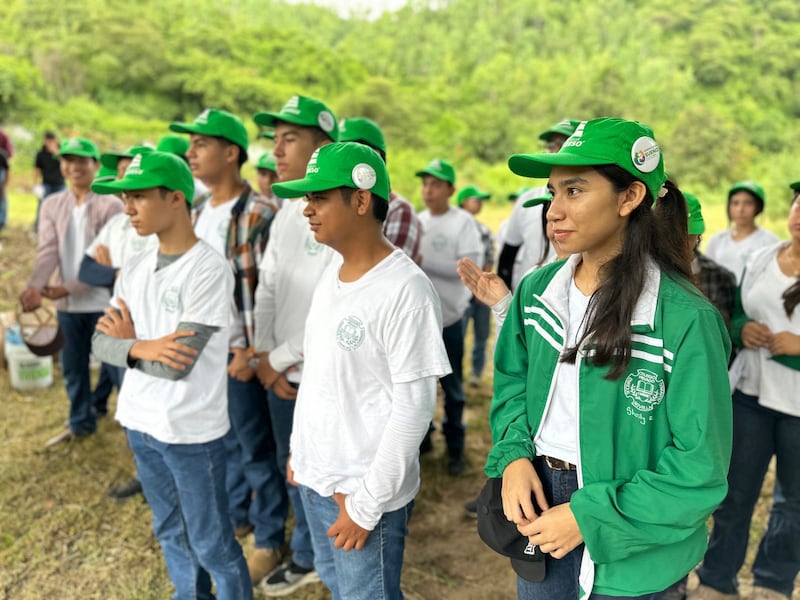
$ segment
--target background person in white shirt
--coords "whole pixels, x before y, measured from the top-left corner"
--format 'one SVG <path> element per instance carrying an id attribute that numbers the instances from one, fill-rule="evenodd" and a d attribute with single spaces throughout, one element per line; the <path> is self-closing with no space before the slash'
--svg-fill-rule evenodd
<path id="1" fill-rule="evenodd" d="M 375 151 L 359 143 L 341 143 L 321 147 L 311 159 L 305 179 L 275 184 L 277 195 L 307 195 L 305 214 L 316 239 L 340 253 L 324 272 L 315 291 L 305 331 L 304 349 L 306 360 L 304 378 L 297 401 L 295 428 L 292 434 L 291 469 L 300 489 L 314 544 L 316 570 L 335 598 L 352 600 L 401 599 L 400 581 L 407 524 L 419 484 L 418 448 L 434 411 L 437 378 L 451 370 L 440 338 L 441 316 L 437 295 L 431 283 L 410 258 L 384 238 L 382 224 L 388 210 L 389 178 L 382 160 Z"/>
<path id="2" fill-rule="evenodd" d="M 450 363 L 453 372 L 440 379 L 444 394 L 445 414 L 442 425 L 448 451 L 447 468 L 450 475 L 460 475 L 465 469 L 464 447 L 465 429 L 462 416 L 464 407 L 463 376 L 462 366 L 464 349 L 464 337 L 463 320 L 472 294 L 462 285 L 457 270 L 457 260 L 468 258 L 477 263 L 483 254 L 483 247 L 478 229 L 472 216 L 468 213 L 450 205 L 449 201 L 454 192 L 455 171 L 450 163 L 441 159 L 435 159 L 415 174 L 422 179 L 422 196 L 427 208 L 418 215 L 423 228 L 421 247 L 422 261 L 421 267 L 430 278 L 441 300 L 443 327 L 442 335 Z M 430 434 L 425 439 L 420 449 L 423 453 L 432 449 Z"/>
<path id="3" fill-rule="evenodd" d="M 704 254 L 733 273 L 737 279 L 737 284 L 741 282 L 745 265 L 752 254 L 759 249 L 772 245 L 780 240 L 772 233 L 758 227 L 755 222 L 756 216 L 763 212 L 765 203 L 765 194 L 763 188 L 756 182 L 748 180 L 735 183 L 728 192 L 727 214 L 731 227 L 714 235 L 709 240 Z"/>

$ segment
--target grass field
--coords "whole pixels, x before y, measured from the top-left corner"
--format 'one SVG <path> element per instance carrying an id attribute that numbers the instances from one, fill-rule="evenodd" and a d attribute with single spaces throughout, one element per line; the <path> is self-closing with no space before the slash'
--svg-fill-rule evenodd
<path id="1" fill-rule="evenodd" d="M 122 430 L 112 418 L 101 419 L 97 434 L 87 439 L 45 450 L 44 441 L 64 427 L 68 404 L 60 376 L 49 389 L 23 393 L 11 389 L 7 372 L 0 368 L 0 600 L 83 599 L 148 600 L 170 598 L 171 590 L 158 545 L 152 534 L 148 506 L 139 498 L 120 504 L 104 497 L 109 486 L 126 480 L 134 471 Z M 435 437 L 436 451 L 422 459 L 422 487 L 413 516 L 402 583 L 408 599 L 445 599 L 474 600 L 514 598 L 515 583 L 507 561 L 488 550 L 477 537 L 474 521 L 464 515 L 463 503 L 477 493 L 483 483 L 482 464 L 491 443 L 487 418 L 492 379 L 487 375 L 478 389 L 467 388 L 467 473 L 457 479 L 445 475 L 442 437 Z M 35 209 L 33 198 L 16 191 L 11 197 L 10 226 L 3 234 L 3 248 L 0 252 L 0 311 L 14 310 L 36 250 L 29 234 Z M 771 481 L 767 479 L 755 517 L 751 538 L 759 539 L 770 503 Z M 495 229 L 511 206 L 490 204 L 484 220 Z M 293 597 L 314 600 L 330 597 L 320 584 L 300 591 Z M 741 575 L 746 589 L 749 574 L 745 567 Z M 748 565 L 756 547 L 751 543 Z M 245 551 L 249 550 L 252 539 L 245 541 Z"/>

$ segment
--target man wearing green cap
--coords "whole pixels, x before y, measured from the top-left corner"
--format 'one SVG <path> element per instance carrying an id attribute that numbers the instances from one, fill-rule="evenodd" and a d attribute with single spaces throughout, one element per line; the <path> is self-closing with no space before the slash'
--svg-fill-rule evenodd
<path id="1" fill-rule="evenodd" d="M 440 379 L 444 393 L 445 415 L 442 426 L 448 449 L 447 466 L 450 475 L 460 475 L 465 469 L 464 447 L 465 427 L 462 419 L 464 404 L 464 396 L 462 382 L 462 371 L 464 336 L 463 319 L 469 305 L 471 295 L 461 283 L 457 270 L 457 261 L 466 257 L 478 263 L 483 252 L 479 231 L 471 215 L 450 205 L 449 201 L 454 192 L 455 170 L 449 162 L 438 158 L 433 160 L 423 169 L 415 173 L 422 179 L 422 196 L 427 208 L 418 216 L 424 228 L 421 243 L 422 268 L 431 279 L 439 295 L 442 307 L 443 339 L 453 372 Z M 420 448 L 421 452 L 431 451 L 432 443 L 429 432 Z"/>
<path id="2" fill-rule="evenodd" d="M 748 180 L 735 183 L 728 191 L 727 214 L 731 227 L 714 235 L 709 239 L 706 249 L 706 255 L 719 264 L 733 272 L 737 278 L 737 284 L 741 280 L 748 258 L 757 250 L 777 243 L 779 239 L 775 234 L 757 226 L 755 217 L 764 211 L 765 195 L 763 187 L 754 181 Z"/>
<path id="3" fill-rule="evenodd" d="M 255 585 L 282 562 L 288 502 L 277 463 L 266 394 L 250 362 L 254 351 L 253 309 L 261 259 L 266 248 L 275 209 L 241 177 L 240 168 L 246 159 L 249 140 L 243 123 L 238 117 L 225 111 L 208 108 L 191 123 L 172 123 L 171 130 L 190 134 L 190 146 L 187 156 L 193 174 L 209 187 L 209 194 L 195 203 L 192 214 L 196 234 L 229 260 L 235 279 L 233 301 L 235 308 L 231 330 L 228 372 L 228 409 L 232 428 L 225 441 L 228 451 L 228 486 L 232 522 L 241 533 L 254 528 L 255 548 L 247 560 L 251 581 Z"/>
<path id="4" fill-rule="evenodd" d="M 253 598 L 245 559 L 227 517 L 224 437 L 229 428 L 225 366 L 228 347 L 233 276 L 225 259 L 193 233 L 189 209 L 193 191 L 192 173 L 183 161 L 172 154 L 156 152 L 135 156 L 121 180 L 93 184 L 94 190 L 123 194 L 126 212 L 139 235 L 156 234 L 159 246 L 128 259 L 117 280 L 112 305 L 98 323 L 92 347 L 96 355 L 107 362 L 128 368 L 118 400 L 116 419 L 125 427 L 148 504 L 152 509 L 154 531 L 162 547 L 169 576 L 175 587 L 175 598 L 210 598 L 212 577 L 218 598 L 233 600 Z"/>
<path id="5" fill-rule="evenodd" d="M 295 425 L 291 442 L 291 470 L 300 490 L 314 545 L 316 570 L 335 598 L 359 599 L 402 598 L 400 582 L 408 520 L 419 485 L 418 448 L 434 410 L 437 378 L 451 371 L 440 336 L 441 316 L 436 290 L 412 260 L 382 235 L 382 222 L 388 212 L 390 185 L 384 162 L 376 152 L 361 143 L 340 143 L 324 146 L 312 155 L 304 179 L 274 184 L 277 195 L 308 197 L 304 213 L 317 240 L 333 248 L 338 254 L 319 279 L 309 311 L 304 343 L 305 371 L 297 400 Z"/>
<path id="6" fill-rule="evenodd" d="M 470 319 L 473 323 L 473 346 L 471 354 L 471 373 L 469 381 L 472 387 L 479 386 L 486 359 L 486 344 L 488 340 L 490 327 L 490 308 L 478 301 L 473 294 L 465 316 L 464 325 L 465 332 Z M 481 210 L 483 201 L 491 198 L 491 194 L 483 191 L 477 186 L 472 185 L 464 188 L 457 193 L 457 205 L 472 215 L 479 230 L 484 252 L 482 262 L 478 265 L 485 271 L 492 271 L 494 264 L 494 240 L 491 232 L 486 225 L 476 219 Z"/>
<path id="7" fill-rule="evenodd" d="M 60 149 L 61 168 L 69 185 L 69 189 L 51 195 L 41 208 L 37 253 L 33 270 L 21 299 L 23 310 L 32 310 L 40 306 L 42 296 L 52 300 L 58 310 L 58 322 L 66 340 L 61 356 L 65 384 L 70 401 L 69 428 L 47 441 L 47 446 L 94 433 L 96 425 L 90 381 L 89 360 L 91 336 L 97 321 L 108 304 L 109 294 L 107 288 L 87 286 L 78 280 L 79 268 L 86 249 L 107 221 L 123 210 L 122 202 L 115 196 L 97 194 L 89 190 L 98 167 L 99 154 L 95 145 L 87 138 L 78 137 L 63 140 Z"/>
<path id="8" fill-rule="evenodd" d="M 270 242 L 260 266 L 260 284 L 256 291 L 255 322 L 255 348 L 258 358 L 257 373 L 262 384 L 268 391 L 268 405 L 275 440 L 278 465 L 285 480 L 290 438 L 292 431 L 297 390 L 300 385 L 304 368 L 303 341 L 306 319 L 313 291 L 322 272 L 334 255 L 329 247 L 316 241 L 303 214 L 307 201 L 300 199 L 285 203 L 274 219 L 270 234 Z M 297 95 L 291 97 L 278 112 L 258 112 L 253 119 L 261 126 L 274 127 L 274 154 L 280 182 L 303 178 L 311 156 L 316 149 L 338 139 L 337 122 L 331 110 L 320 100 Z M 314 553 L 302 503 L 297 488 L 287 482 L 285 486 L 295 515 L 295 524 L 290 543 L 292 558 L 266 579 L 263 588 L 267 594 L 288 594 L 318 579 L 314 566 Z"/>
<path id="9" fill-rule="evenodd" d="M 527 200 L 540 197 L 547 193 L 546 185 L 528 189 L 517 197 L 508 225 L 503 232 L 503 244 L 500 248 L 498 263 L 498 274 L 510 289 L 514 290 L 523 276 L 532 269 L 549 261 L 554 255 L 545 235 L 546 207 L 540 206 L 526 209 L 523 205 Z M 549 153 L 557 153 L 566 139 L 572 135 L 579 123 L 576 119 L 565 118 L 542 132 L 539 137 L 545 144 L 545 150 Z"/>
<path id="10" fill-rule="evenodd" d="M 188 163 L 186 155 L 189 149 L 190 145 L 189 141 L 186 137 L 177 135 L 164 135 L 159 141 L 156 146 L 156 150 L 173 154 L 181 158 Z M 197 177 L 194 177 L 195 190 L 194 193 L 194 201 L 207 195 L 209 190 Z"/>
<path id="11" fill-rule="evenodd" d="M 277 198 L 272 191 L 272 184 L 278 181 L 277 168 L 274 155 L 271 151 L 261 155 L 256 163 L 257 175 L 257 181 L 262 197 L 266 199 L 269 203 L 273 204 L 279 209 L 283 203 L 283 199 Z"/>
<path id="12" fill-rule="evenodd" d="M 419 251 L 421 227 L 414 208 L 408 200 L 391 190 L 389 201 L 389 210 L 383 226 L 383 234 L 392 244 L 401 249 L 418 264 L 422 261 Z M 351 141 L 365 144 L 377 152 L 386 163 L 386 146 L 383 134 L 376 122 L 363 117 L 356 117 L 341 120 L 339 124 L 340 132 L 340 141 L 344 142 Z"/>

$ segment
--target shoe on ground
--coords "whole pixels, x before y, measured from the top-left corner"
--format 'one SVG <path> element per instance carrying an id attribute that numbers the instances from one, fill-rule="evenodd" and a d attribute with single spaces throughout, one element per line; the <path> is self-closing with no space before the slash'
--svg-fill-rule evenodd
<path id="1" fill-rule="evenodd" d="M 45 442 L 45 447 L 50 447 L 55 446 L 62 443 L 67 443 L 72 441 L 78 436 L 71 430 L 68 428 L 58 434 L 52 437 Z"/>
<path id="2" fill-rule="evenodd" d="M 133 477 L 120 485 L 113 486 L 108 490 L 107 495 L 109 498 L 121 501 L 125 500 L 142 493 L 142 486 L 140 481 L 137 477 Z"/>
<path id="3" fill-rule="evenodd" d="M 477 509 L 477 497 L 467 501 L 464 505 L 465 511 L 467 516 L 477 519 L 478 514 Z"/>
<path id="4" fill-rule="evenodd" d="M 466 460 L 462 449 L 449 448 L 448 451 L 447 470 L 449 475 L 456 476 L 462 475 L 466 467 Z"/>
<path id="5" fill-rule="evenodd" d="M 469 383 L 470 387 L 475 388 L 481 387 L 480 386 L 480 377 L 479 377 L 475 375 L 471 375 L 469 379 Z"/>
<path id="6" fill-rule="evenodd" d="M 749 600 L 789 600 L 789 597 L 773 589 L 760 586 L 753 586 L 752 593 Z"/>
<path id="7" fill-rule="evenodd" d="M 298 565 L 291 559 L 277 569 L 265 579 L 260 588 L 266 595 L 273 597 L 279 597 L 291 594 L 302 587 L 319 581 L 319 577 L 316 571 L 312 568 L 305 568 Z"/>
<path id="8" fill-rule="evenodd" d="M 687 595 L 687 600 L 740 600 L 740 596 L 737 594 L 728 594 L 720 592 L 713 588 L 704 584 L 700 584 L 697 588 L 689 591 Z"/>
<path id="9" fill-rule="evenodd" d="M 276 569 L 282 562 L 284 558 L 284 553 L 281 547 L 276 548 L 255 548 L 250 556 L 247 560 L 248 569 L 251 581 L 254 586 L 261 582 L 265 577 Z"/>
<path id="10" fill-rule="evenodd" d="M 240 539 L 245 537 L 254 531 L 254 527 L 251 523 L 247 523 L 239 527 L 235 527 L 234 530 L 235 537 Z"/>

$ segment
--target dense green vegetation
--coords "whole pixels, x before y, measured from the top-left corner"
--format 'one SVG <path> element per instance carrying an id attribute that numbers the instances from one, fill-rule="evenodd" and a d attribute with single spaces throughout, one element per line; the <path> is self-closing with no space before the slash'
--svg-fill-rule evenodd
<path id="1" fill-rule="evenodd" d="M 343 18 L 315 6 L 283 4 L 274 0 L 170 0 L 55 2 L 48 0 L 6 0 L 0 7 L 0 124 L 20 124 L 34 133 L 31 150 L 43 128 L 90 135 L 107 148 L 159 137 L 170 119 L 191 118 L 205 106 L 225 108 L 242 115 L 255 135 L 252 112 L 276 109 L 294 92 L 323 98 L 339 116 L 370 115 L 386 129 L 394 186 L 412 198 L 418 194 L 413 171 L 435 154 L 452 159 L 465 183 L 476 181 L 502 194 L 524 183 L 508 172 L 504 160 L 510 153 L 539 150 L 538 132 L 563 116 L 586 118 L 614 114 L 650 123 L 665 150 L 668 171 L 709 204 L 719 202 L 731 181 L 751 177 L 766 184 L 769 214 L 784 216 L 789 197 L 787 183 L 800 178 L 795 146 L 800 130 L 800 46 L 795 39 L 800 21 L 800 4 L 793 0 L 675 0 L 669 4 L 627 0 L 463 0 L 411 1 L 405 8 L 372 21 Z"/>

